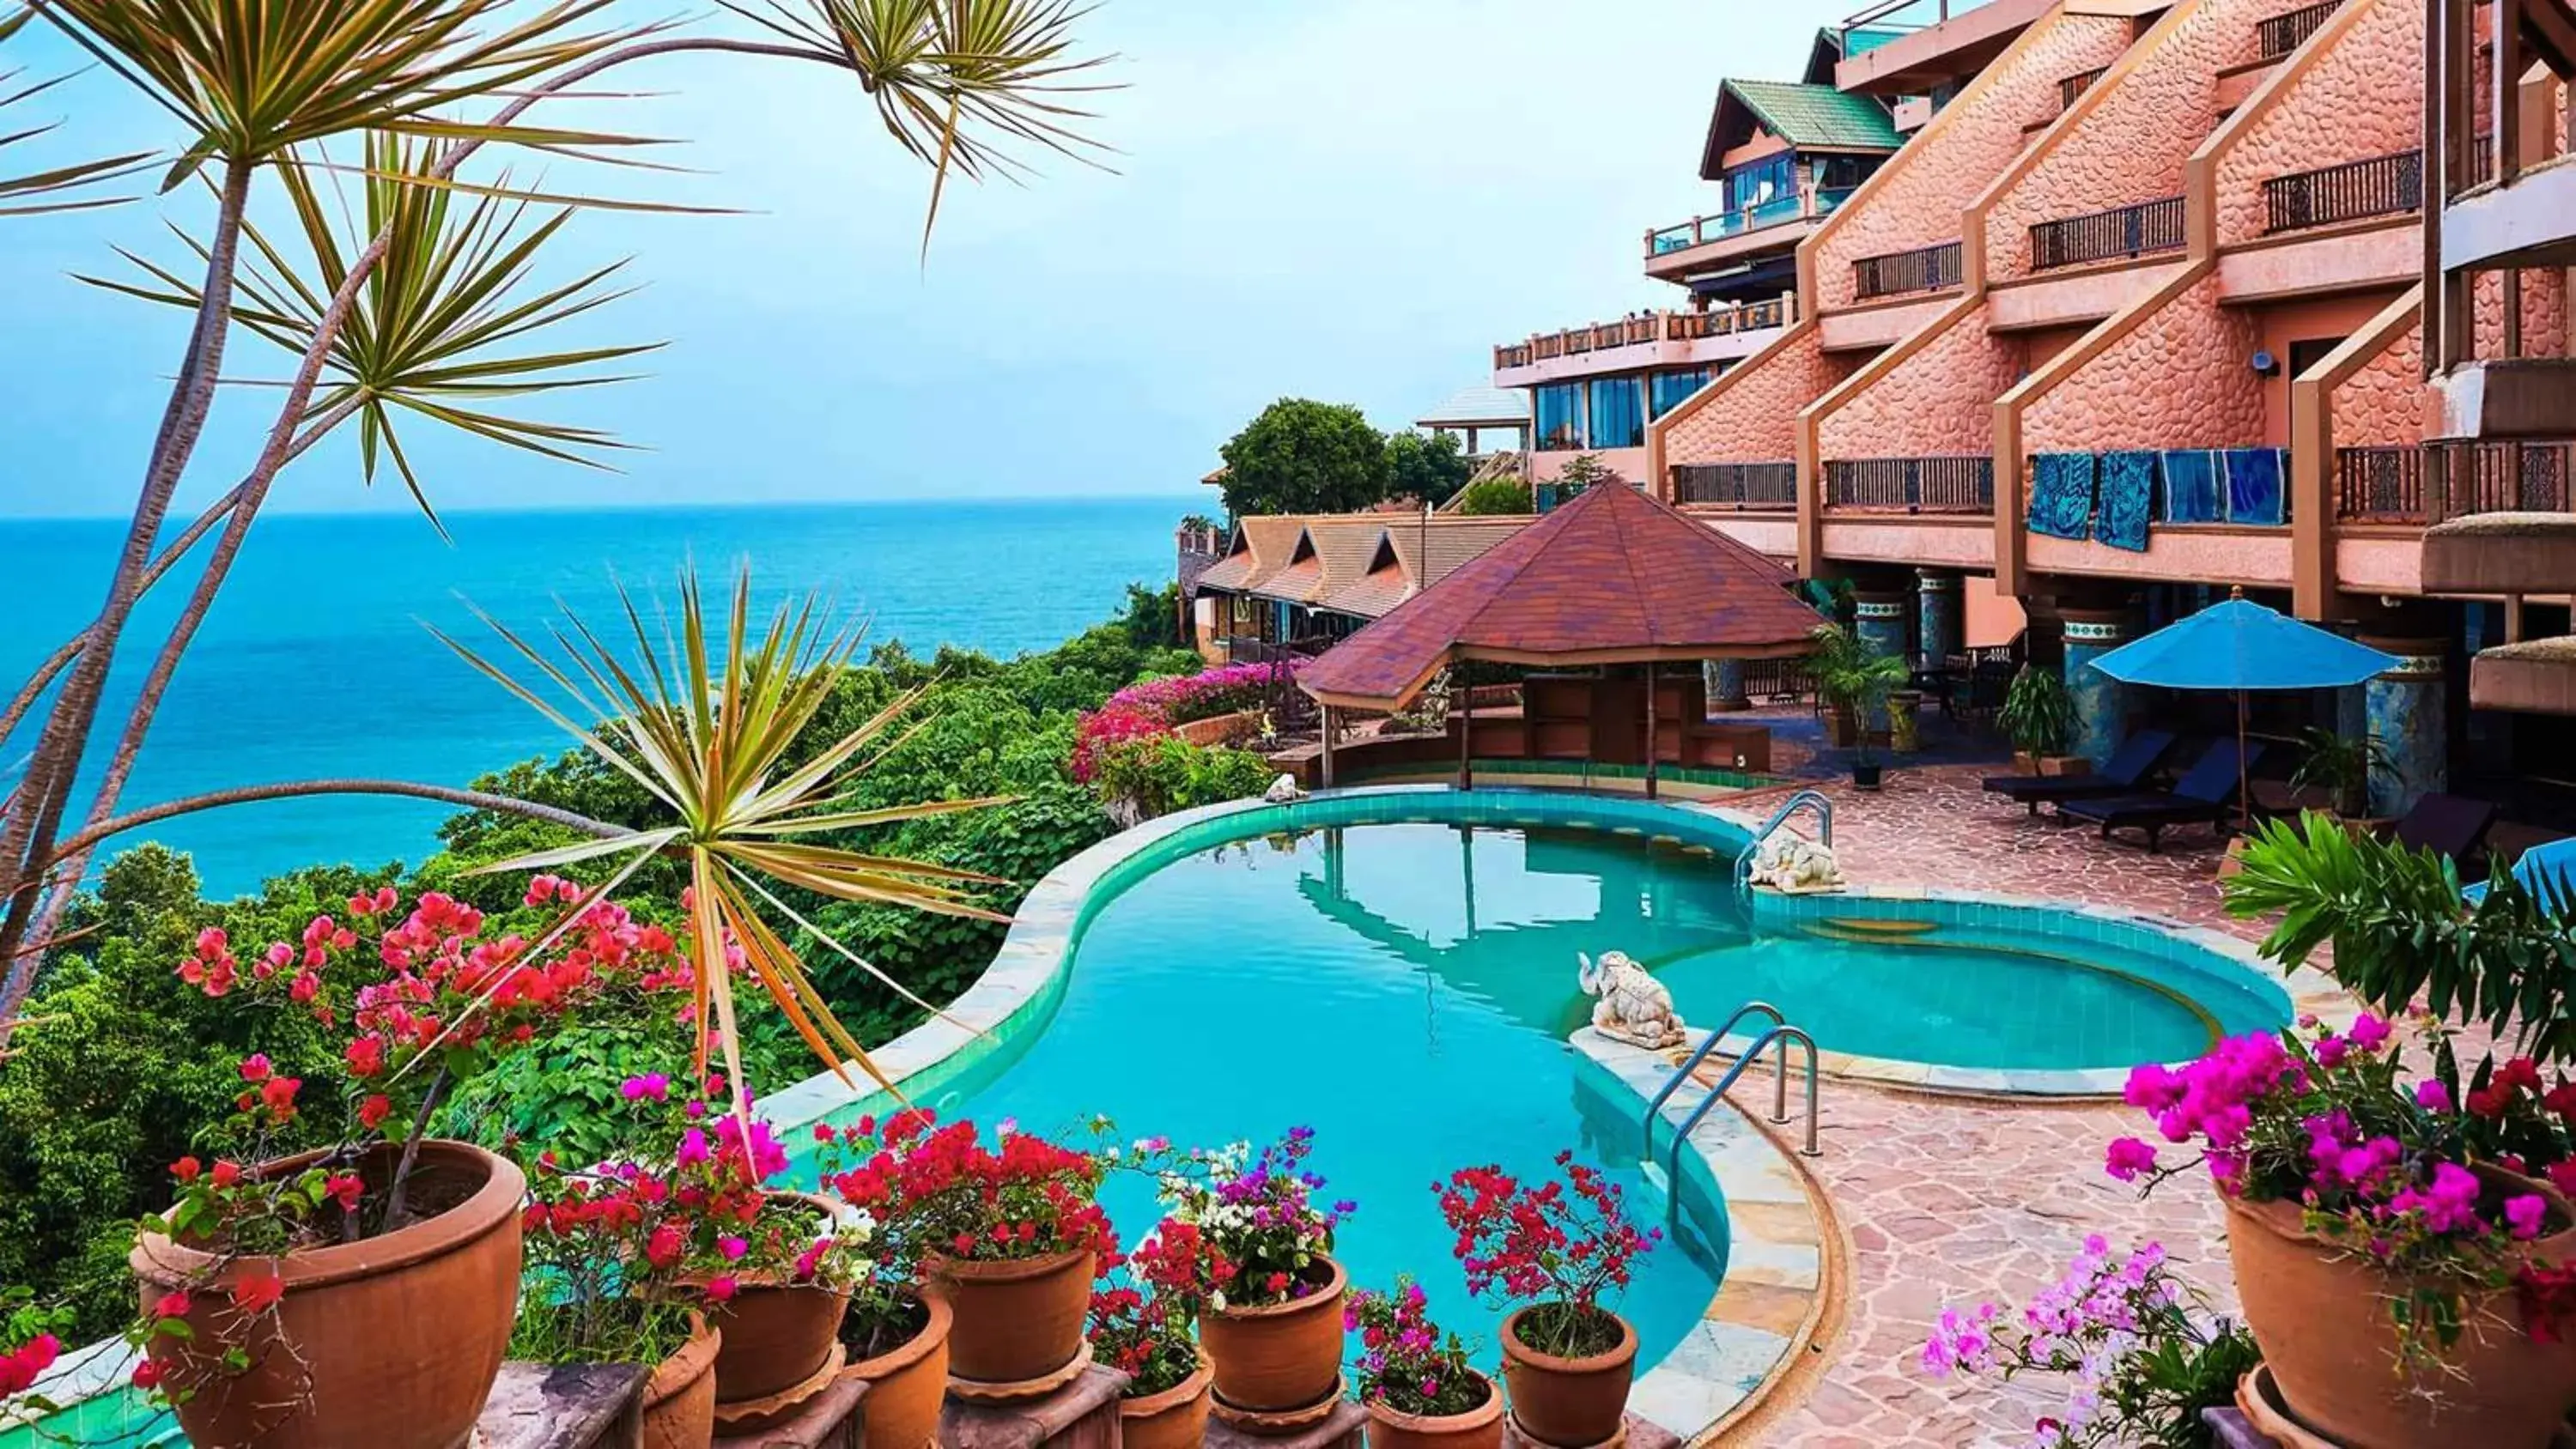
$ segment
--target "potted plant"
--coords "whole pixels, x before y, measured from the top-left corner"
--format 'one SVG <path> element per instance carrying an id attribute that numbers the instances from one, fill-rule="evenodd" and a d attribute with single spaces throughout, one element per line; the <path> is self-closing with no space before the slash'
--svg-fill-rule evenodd
<path id="1" fill-rule="evenodd" d="M 885 1118 L 875 1139 L 852 1144 L 865 1160 L 827 1181 L 847 1205 L 868 1215 L 921 1271 L 933 1295 L 944 1298 L 953 1315 L 948 1346 L 951 1380 L 982 1389 L 1041 1383 L 1074 1363 L 1085 1349 L 1084 1326 L 1097 1266 L 1115 1247 L 1096 1197 L 1108 1158 L 1005 1127 L 988 1146 L 971 1120 L 939 1124 L 927 1111 L 907 1110 Z"/>
<path id="2" fill-rule="evenodd" d="M 1360 1335 L 1362 1346 L 1355 1389 L 1368 1414 L 1366 1436 L 1370 1449 L 1498 1449 L 1503 1440 L 1502 1398 L 1492 1381 L 1470 1366 L 1462 1343 L 1454 1333 L 1445 1333 L 1427 1317 L 1425 1294 L 1409 1276 L 1399 1277 L 1392 1293 L 1356 1292 L 1350 1298 L 1344 1326 Z"/>
<path id="3" fill-rule="evenodd" d="M 2316 789 L 2326 795 L 2331 811 L 2347 823 L 2364 821 L 2368 813 L 2368 786 L 2374 771 L 2400 779 L 2400 773 L 2383 743 L 2374 734 L 2351 737 L 2311 726 L 2300 731 L 2303 756 L 2289 783 L 2294 790 Z"/>
<path id="4" fill-rule="evenodd" d="M 863 1440 L 882 1449 L 931 1449 L 946 1392 L 953 1314 L 946 1300 L 921 1291 L 917 1239 L 900 1231 L 888 1232 L 871 1214 L 854 1213 L 873 1229 L 862 1244 L 845 1242 L 843 1274 L 851 1290 L 838 1330 L 846 1361 L 841 1376 L 868 1384 L 861 1406 Z M 854 1154 L 879 1155 L 888 1134 L 899 1144 L 914 1132 L 890 1123 L 884 1135 L 875 1116 L 864 1115 L 842 1128 L 818 1123 L 815 1163 L 824 1184 L 840 1182 L 854 1167 Z M 886 1188 L 853 1181 L 851 1187 L 882 1207 L 892 1205 Z"/>
<path id="5" fill-rule="evenodd" d="M 1565 1177 L 1532 1187 L 1490 1165 L 1457 1170 L 1436 1193 L 1471 1292 L 1515 1307 L 1502 1325 L 1503 1373 L 1517 1430 L 1540 1445 L 1588 1446 L 1607 1442 L 1620 1431 L 1639 1344 L 1633 1327 L 1602 1300 L 1628 1285 L 1636 1259 L 1660 1242 L 1660 1230 L 1640 1231 L 1626 1219 L 1620 1187 L 1564 1150 L 1555 1159 Z"/>
<path id="6" fill-rule="evenodd" d="M 2273 1387 L 2295 1417 L 2332 1441 L 2359 1449 L 2423 1449 L 2452 1444 L 2544 1444 L 2576 1400 L 2576 1344 L 2568 1314 L 2576 1305 L 2576 1217 L 2557 1188 L 2522 1174 L 2543 1169 L 2560 1182 L 2576 1181 L 2561 1112 L 2576 1111 L 2576 1086 L 2546 1087 L 2535 1063 L 2521 1057 L 2462 1086 L 2440 1041 L 2435 1075 L 2408 1088 L 2389 1024 L 2366 1013 L 2342 1034 L 2323 1026 L 2223 1040 L 2211 1054 L 2176 1071 L 2150 1064 L 2131 1073 L 2126 1099 L 2152 1114 L 2166 1141 L 2196 1144 L 2222 1200 L 2238 1294 Z M 2125 1138 L 2111 1145 L 2106 1165 L 2112 1176 L 2154 1187 L 2192 1166 L 2162 1167 L 2148 1143 Z"/>
<path id="7" fill-rule="evenodd" d="M 1922 1366 L 1934 1377 L 1993 1374 L 2007 1382 L 2036 1374 L 2073 1380 L 2065 1404 L 2036 1421 L 2031 1442 L 2047 1449 L 2107 1449 L 2120 1445 L 2184 1446 L 2213 1444 L 2201 1413 L 2235 1404 L 2240 1382 L 2260 1362 L 2260 1350 L 2241 1324 L 2209 1314 L 2205 1296 L 2170 1270 L 2162 1245 L 2151 1241 L 2118 1258 L 2100 1235 L 2093 1235 L 2057 1282 L 2037 1292 L 2018 1315 L 1993 1301 L 1943 1311 L 1921 1355 Z"/>
<path id="8" fill-rule="evenodd" d="M 2030 775 L 2068 775 L 2087 773 L 2089 762 L 2067 753 L 2076 723 L 2073 698 L 2059 674 L 2026 663 L 2015 673 L 1998 716 L 1998 724 L 2015 748 L 2016 769 Z"/>
<path id="9" fill-rule="evenodd" d="M 1194 1230 L 1185 1291 L 1197 1313 L 1202 1342 L 1212 1362 L 1214 1394 L 1221 1405 L 1255 1415 L 1304 1411 L 1338 1396 L 1347 1275 L 1331 1255 L 1336 1229 L 1356 1206 L 1346 1201 L 1323 1206 L 1316 1200 L 1325 1180 L 1306 1169 L 1313 1133 L 1298 1126 L 1254 1156 L 1244 1143 L 1167 1157 L 1162 1170 L 1163 1196 L 1170 1210 L 1167 1234 L 1174 1224 Z"/>
<path id="10" fill-rule="evenodd" d="M 1194 1226 L 1167 1220 L 1114 1268 L 1093 1295 L 1090 1332 L 1097 1356 L 1130 1377 L 1120 1403 L 1122 1443 L 1129 1449 L 1197 1449 L 1205 1437 L 1214 1369 L 1195 1339 L 1192 1294 L 1201 1255 Z"/>
<path id="11" fill-rule="evenodd" d="M 1826 623 L 1810 631 L 1815 647 L 1808 661 L 1817 689 L 1830 708 L 1828 742 L 1839 736 L 1854 745 L 1853 776 L 1857 788 L 1874 791 L 1881 785 L 1882 767 L 1875 755 L 1869 729 L 1871 718 L 1883 710 L 1890 692 L 1907 684 L 1912 674 L 1904 658 L 1874 652 L 1840 624 Z"/>
<path id="12" fill-rule="evenodd" d="M 341 1077 L 354 1128 L 342 1141 L 312 1146 L 301 1107 L 307 1085 L 258 1054 L 238 1064 L 242 1087 L 234 1115 L 208 1138 L 208 1152 L 173 1164 L 174 1206 L 143 1224 L 129 1259 L 143 1310 L 130 1337 L 145 1351 L 135 1379 L 199 1443 L 447 1449 L 471 1432 L 508 1345 L 520 1274 L 522 1170 L 504 1156 L 429 1134 L 437 1110 L 454 1088 L 554 1028 L 603 992 L 660 989 L 652 983 L 687 975 L 668 935 L 582 888 L 539 876 L 520 911 L 499 919 L 436 891 L 403 910 L 391 886 L 352 897 L 346 917 L 314 916 L 297 937 L 240 955 L 223 929 L 204 930 L 175 970 L 184 983 L 251 1008 L 306 1012 L 343 1042 Z M 370 971 L 354 994 L 343 984 Z"/>

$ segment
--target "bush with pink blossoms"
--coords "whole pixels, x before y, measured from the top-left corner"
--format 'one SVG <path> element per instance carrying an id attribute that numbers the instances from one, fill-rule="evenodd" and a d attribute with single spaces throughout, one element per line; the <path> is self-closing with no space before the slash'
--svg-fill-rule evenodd
<path id="1" fill-rule="evenodd" d="M 2259 1350 L 2241 1325 L 2208 1314 L 2199 1296 L 2169 1272 L 2162 1246 L 2151 1241 L 2119 1259 L 2099 1235 L 2089 1237 L 2065 1274 L 2014 1313 L 1994 1301 L 1944 1311 L 1922 1352 L 1921 1365 L 1933 1376 L 1994 1374 L 2007 1381 L 2032 1373 L 2072 1379 L 2063 1408 L 2034 1422 L 2032 1449 L 2089 1449 L 2093 1446 L 2146 1444 L 2171 1449 L 2199 1449 L 2213 1442 L 2199 1412 L 2232 1403 L 2238 1381 L 2260 1358 Z"/>
<path id="2" fill-rule="evenodd" d="M 1409 1276 L 1399 1276 L 1392 1292 L 1353 1291 L 1344 1306 L 1344 1327 L 1359 1337 L 1361 1350 L 1354 1385 L 1358 1399 L 1402 1414 L 1448 1417 L 1481 1408 L 1494 1392 L 1491 1383 L 1472 1369 L 1462 1340 L 1430 1321 L 1425 1293 Z"/>
<path id="3" fill-rule="evenodd" d="M 2151 1143 L 2132 1137 L 2111 1143 L 2104 1166 L 2111 1176 L 2149 1190 L 2194 1166 L 2204 1166 L 2220 1192 L 2246 1201 L 2298 1203 L 2307 1230 L 2374 1262 L 2400 1286 L 2388 1303 L 2407 1370 L 2433 1369 L 2457 1339 L 2472 1296 L 2524 1286 L 2532 1270 L 2526 1243 L 2570 1227 L 2564 1207 L 2517 1173 L 2544 1173 L 2563 1186 L 2575 1184 L 2566 1117 L 2576 1111 L 2576 1088 L 2547 1085 L 2527 1059 L 2484 1068 L 2464 1087 L 2446 1041 L 2435 1038 L 2435 1074 L 2409 1085 L 2388 1023 L 2365 1014 L 2344 1034 L 2306 1020 L 2298 1031 L 2224 1039 L 2206 1056 L 2177 1070 L 2150 1064 L 2133 1069 L 2124 1098 L 2152 1116 L 2164 1141 L 2198 1149 L 2195 1158 L 2167 1166 Z M 2534 1334 L 2558 1332 L 2561 1325 L 2534 1320 Z"/>
<path id="4" fill-rule="evenodd" d="M 1141 681 L 1119 690 L 1079 721 L 1069 769 L 1076 782 L 1092 784 L 1109 753 L 1136 742 L 1168 736 L 1178 725 L 1261 707 L 1268 691 L 1292 676 L 1297 664 L 1243 664 L 1215 667 L 1194 675 Z"/>

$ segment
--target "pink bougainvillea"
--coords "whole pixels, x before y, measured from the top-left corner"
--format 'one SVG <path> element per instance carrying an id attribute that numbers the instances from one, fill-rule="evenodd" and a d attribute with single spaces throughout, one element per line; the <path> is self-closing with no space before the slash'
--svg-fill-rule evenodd
<path id="1" fill-rule="evenodd" d="M 1087 784 L 1095 778 L 1103 755 L 1122 743 L 1168 735 L 1181 724 L 1260 707 L 1267 688 L 1292 676 L 1296 664 L 1244 664 L 1214 667 L 1195 675 L 1146 680 L 1121 689 L 1079 722 L 1070 767 L 1076 781 Z"/>

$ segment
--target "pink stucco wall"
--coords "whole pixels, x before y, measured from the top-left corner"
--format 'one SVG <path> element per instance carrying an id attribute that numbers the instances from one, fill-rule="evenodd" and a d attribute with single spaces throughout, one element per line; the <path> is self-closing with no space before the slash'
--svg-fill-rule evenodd
<path id="1" fill-rule="evenodd" d="M 2340 39 L 2312 55 L 2309 64 L 2287 66 L 2271 107 L 2251 120 L 2218 159 L 2215 176 L 2217 238 L 2221 247 L 2252 241 L 2265 234 L 2264 182 L 2276 177 L 2415 148 L 2421 144 L 2424 6 L 2417 0 L 2348 0 L 2349 8 L 2363 10 Z"/>
<path id="2" fill-rule="evenodd" d="M 2331 401 L 2334 441 L 2337 447 L 2410 445 L 2420 441 L 2424 382 L 2421 371 L 2422 335 L 2420 320 L 2334 390 Z"/>
<path id="3" fill-rule="evenodd" d="M 2521 279 L 2523 322 L 2522 355 L 2547 357 L 2567 355 L 2569 339 L 2567 272 L 2549 269 L 2525 269 Z M 2475 302 L 2475 353 L 2482 358 L 2503 355 L 2504 278 L 2499 271 L 2479 274 Z"/>
<path id="4" fill-rule="evenodd" d="M 2056 113 L 2060 79 L 2112 64 L 2130 43 L 2132 25 L 2126 18 L 2068 15 L 2061 7 L 2032 26 L 1882 172 L 1867 192 L 1841 210 L 1815 245 L 1817 302 L 1828 309 L 1855 302 L 1855 260 L 1925 247 L 1961 237 L 1961 212 L 2025 149 L 2025 126 Z"/>
<path id="5" fill-rule="evenodd" d="M 2257 346 L 2254 319 L 2241 310 L 2221 307 L 2216 275 L 2207 275 L 2149 315 L 2024 410 L 2023 445 L 2028 453 L 2136 448 L 2222 447 L 2246 444 L 2259 438 L 2264 419 L 2261 399 L 2251 372 L 2226 360 L 2248 358 Z"/>
<path id="6" fill-rule="evenodd" d="M 2023 349 L 2016 340 L 1989 333 L 1981 309 L 1958 320 L 1819 422 L 1820 458 L 1827 459 L 1983 454 L 1992 451 L 1992 401 L 2018 379 Z"/>
<path id="7" fill-rule="evenodd" d="M 2211 131 L 2216 119 L 2218 73 L 2249 40 L 2256 21 L 2280 10 L 2282 0 L 2199 0 L 2144 40 L 2125 77 L 2100 82 L 2086 109 L 2054 137 L 2031 169 L 1996 200 L 1986 219 L 1988 281 L 2030 275 L 2032 225 L 2183 194 L 2185 161 Z"/>
<path id="8" fill-rule="evenodd" d="M 1811 327 L 1727 374 L 1723 386 L 1702 391 L 1700 405 L 1676 417 L 1665 435 L 1666 464 L 1747 461 L 1784 461 L 1795 457 L 1795 422 L 1799 411 L 1848 377 L 1861 358 L 1824 352 L 1819 331 Z"/>

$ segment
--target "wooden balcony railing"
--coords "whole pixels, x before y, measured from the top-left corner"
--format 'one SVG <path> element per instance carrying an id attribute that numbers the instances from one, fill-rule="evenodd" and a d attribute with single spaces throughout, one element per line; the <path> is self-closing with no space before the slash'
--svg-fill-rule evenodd
<path id="1" fill-rule="evenodd" d="M 1914 292 L 1940 290 L 1960 285 L 1963 275 L 1963 244 L 1957 240 L 1913 250 L 1859 259 L 1854 263 L 1857 297 L 1862 300 Z"/>
<path id="2" fill-rule="evenodd" d="M 2033 271 L 2178 250 L 2184 246 L 2185 199 L 2177 196 L 2075 217 L 2049 221 L 2032 226 L 2032 263 Z"/>
<path id="3" fill-rule="evenodd" d="M 1746 509 L 1793 509 L 1796 505 L 1796 466 L 1793 460 L 1671 465 L 1672 495 L 1676 503 Z"/>
<path id="4" fill-rule="evenodd" d="M 2077 100 L 2106 74 L 2108 67 L 2099 67 L 2062 78 L 2059 84 L 2061 112 L 2072 107 Z"/>
<path id="5" fill-rule="evenodd" d="M 1494 348 L 1494 366 L 1496 370 L 1529 366 L 1532 360 L 1532 346 L 1528 343 L 1499 345 Z"/>
<path id="6" fill-rule="evenodd" d="M 1857 189 L 1850 187 L 1833 188 L 1808 188 L 1741 208 L 1698 217 L 1647 233 L 1646 258 L 1650 260 L 1697 246 L 1804 220 L 1815 220 L 1831 214 Z"/>
<path id="7" fill-rule="evenodd" d="M 2267 235 L 2381 216 L 2397 215 L 2420 209 L 2423 198 L 2423 160 L 2421 150 L 2409 150 L 2275 178 L 2264 182 Z"/>
<path id="8" fill-rule="evenodd" d="M 2260 60 L 2271 61 L 2285 58 L 2307 41 L 2342 6 L 2342 0 L 2322 0 L 2316 3 L 2263 20 L 2256 25 Z"/>
<path id="9" fill-rule="evenodd" d="M 2562 443 L 2487 443 L 2454 445 L 2346 447 L 2335 452 L 2336 516 L 2349 521 L 2415 523 L 2469 514 L 2517 511 L 2560 512 L 2570 508 L 2571 463 L 2576 463 L 2576 444 Z"/>
<path id="10" fill-rule="evenodd" d="M 1794 309 L 1785 297 L 1709 310 L 1659 312 L 1536 335 L 1524 342 L 1494 347 L 1495 369 L 1526 367 L 1538 362 L 1621 347 L 1708 338 L 1783 326 L 1793 319 Z"/>
<path id="11" fill-rule="evenodd" d="M 1992 458 L 1989 454 L 1840 460 L 1826 462 L 1828 507 L 1930 513 L 1992 513 L 1994 497 Z"/>

